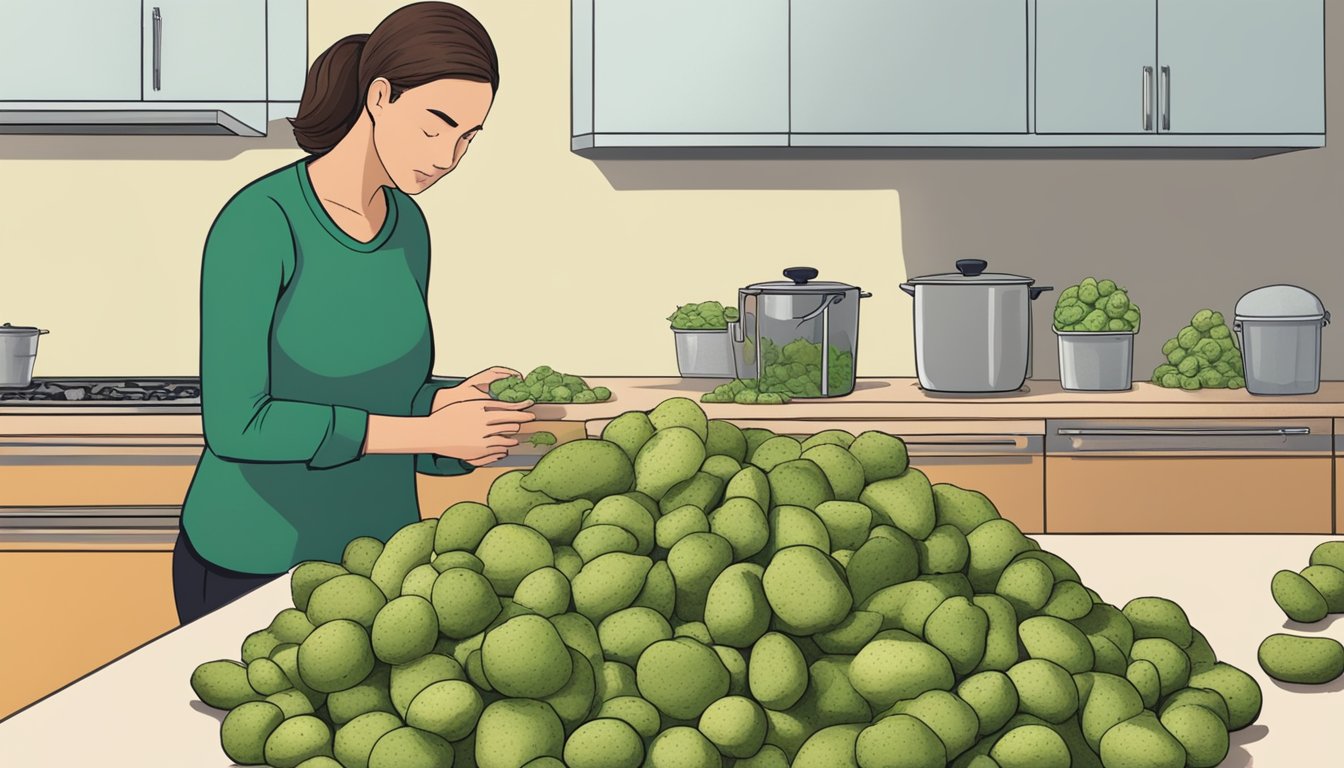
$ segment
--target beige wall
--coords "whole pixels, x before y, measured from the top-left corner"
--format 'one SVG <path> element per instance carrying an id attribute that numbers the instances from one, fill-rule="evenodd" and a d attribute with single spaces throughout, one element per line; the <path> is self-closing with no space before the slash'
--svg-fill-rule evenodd
<path id="1" fill-rule="evenodd" d="M 1312 287 L 1333 310 L 1344 298 L 1340 249 L 1344 231 L 1344 153 L 1332 148 L 1249 161 L 707 161 L 674 163 L 586 160 L 568 152 L 568 3 L 558 0 L 496 3 L 462 0 L 490 29 L 502 58 L 502 88 L 485 132 L 456 172 L 418 199 L 429 218 L 435 249 L 431 296 L 441 374 L 468 373 L 496 363 L 524 369 L 543 363 L 581 374 L 674 375 L 675 359 L 665 317 L 678 302 L 733 298 L 739 285 L 775 278 L 783 267 L 811 263 L 827 278 L 858 284 L 875 294 L 863 306 L 859 375 L 913 375 L 911 302 L 897 287 L 906 276 L 946 270 L 956 258 L 987 257 L 994 269 L 1025 274 L 1060 287 L 1092 273 L 1127 283 L 1146 314 L 1135 373 L 1142 379 L 1157 361 L 1160 344 L 1203 305 L 1230 311 L 1241 292 L 1280 280 Z M 202 240 L 218 208 L 246 182 L 301 155 L 280 125 L 268 139 L 178 138 L 1 137 L 0 321 L 51 328 L 41 342 L 37 375 L 190 375 L 196 373 L 198 273 Z M 400 2 L 310 1 L 310 53 L 350 32 L 367 31 Z M 1055 375 L 1055 349 L 1047 319 L 1053 298 L 1038 308 L 1036 376 Z M 1326 328 L 1325 375 L 1344 379 L 1344 336 Z M 1344 23 L 1330 16 L 1329 47 L 1339 50 Z M 1344 82 L 1332 56 L 1329 83 Z"/>

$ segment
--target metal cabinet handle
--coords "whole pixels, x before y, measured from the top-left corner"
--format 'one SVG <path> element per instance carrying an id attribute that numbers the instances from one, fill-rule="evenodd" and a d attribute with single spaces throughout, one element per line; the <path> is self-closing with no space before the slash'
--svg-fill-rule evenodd
<path id="1" fill-rule="evenodd" d="M 1153 68 L 1150 66 L 1143 66 L 1142 107 L 1142 123 L 1144 131 L 1152 131 L 1152 102 Z"/>
<path id="2" fill-rule="evenodd" d="M 1019 441 L 1008 439 L 964 440 L 942 441 L 921 440 L 917 438 L 904 439 L 905 445 L 935 447 L 1015 447 L 1019 446 Z"/>
<path id="3" fill-rule="evenodd" d="M 1161 66 L 1163 81 L 1162 86 L 1163 100 L 1162 131 L 1169 131 L 1171 128 L 1171 70 L 1169 66 Z"/>
<path id="4" fill-rule="evenodd" d="M 163 25 L 160 7 L 155 7 L 152 12 L 153 34 L 152 86 L 154 91 L 161 91 L 162 52 L 162 29 Z"/>
<path id="5" fill-rule="evenodd" d="M 1295 435 L 1311 435 L 1311 430 L 1307 427 L 1286 427 L 1282 428 L 1219 429 L 1215 428 L 1152 428 L 1078 429 L 1058 429 L 1057 434 L 1061 436 L 1077 436 L 1081 437 L 1102 436 L 1171 437 L 1205 436 L 1214 437 L 1271 437 Z"/>

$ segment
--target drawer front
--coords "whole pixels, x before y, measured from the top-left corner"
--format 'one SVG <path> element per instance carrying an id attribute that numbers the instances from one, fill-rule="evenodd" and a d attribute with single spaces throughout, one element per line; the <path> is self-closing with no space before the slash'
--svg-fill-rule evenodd
<path id="1" fill-rule="evenodd" d="M 182 505 L 195 470 L 195 459 L 190 464 L 168 465 L 135 465 L 119 464 L 85 465 L 53 464 L 28 466 L 0 465 L 0 507 L 119 506 Z"/>
<path id="2" fill-rule="evenodd" d="M 947 483 L 982 493 L 994 504 L 1001 516 L 1011 521 L 1025 533 L 1043 533 L 1045 521 L 1044 459 L 1040 456 L 1002 457 L 987 458 L 944 456 L 922 456 L 912 451 L 911 465 L 926 474 L 932 483 Z"/>
<path id="3" fill-rule="evenodd" d="M 1236 420 L 1174 419 L 1139 420 L 1138 419 L 1077 421 L 1055 420 L 1048 421 L 1046 450 L 1049 455 L 1171 456 L 1175 457 L 1236 455 L 1241 457 L 1328 456 L 1332 454 L 1333 424 L 1331 419 Z"/>
<path id="4" fill-rule="evenodd" d="M 1051 456 L 1046 459 L 1046 531 L 1050 533 L 1271 533 L 1330 534 L 1333 529 L 1333 462 L 1332 458 L 1252 457 L 1191 457 Z"/>

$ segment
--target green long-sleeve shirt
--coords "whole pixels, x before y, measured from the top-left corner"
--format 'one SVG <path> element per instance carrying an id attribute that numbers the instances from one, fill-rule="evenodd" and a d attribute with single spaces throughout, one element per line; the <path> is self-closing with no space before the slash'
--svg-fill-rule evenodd
<path id="1" fill-rule="evenodd" d="M 305 159 L 260 178 L 237 193 L 220 212 L 207 237 L 202 265 L 200 361 L 205 448 L 184 503 L 182 523 L 198 553 L 218 566 L 245 573 L 279 573 L 308 558 L 339 561 L 346 542 L 360 535 L 385 540 L 400 527 L 419 519 L 415 472 L 445 475 L 464 474 L 472 468 L 458 459 L 429 455 L 362 455 L 369 415 L 428 415 L 435 391 L 462 381 L 432 377 L 433 341 L 426 301 L 429 270 L 429 236 L 424 216 L 409 195 L 387 188 L 387 218 L 374 240 L 363 244 L 338 228 L 313 193 Z"/>

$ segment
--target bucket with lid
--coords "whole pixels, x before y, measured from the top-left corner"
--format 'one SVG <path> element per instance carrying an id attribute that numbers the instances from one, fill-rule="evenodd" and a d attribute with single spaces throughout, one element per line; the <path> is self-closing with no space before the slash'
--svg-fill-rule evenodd
<path id="1" fill-rule="evenodd" d="M 1321 361 L 1321 334 L 1331 317 L 1317 296 L 1305 289 L 1290 285 L 1271 285 L 1248 292 L 1236 304 L 1234 324 L 1242 354 L 1246 390 L 1253 395 L 1296 395 L 1316 393 L 1319 389 Z"/>

